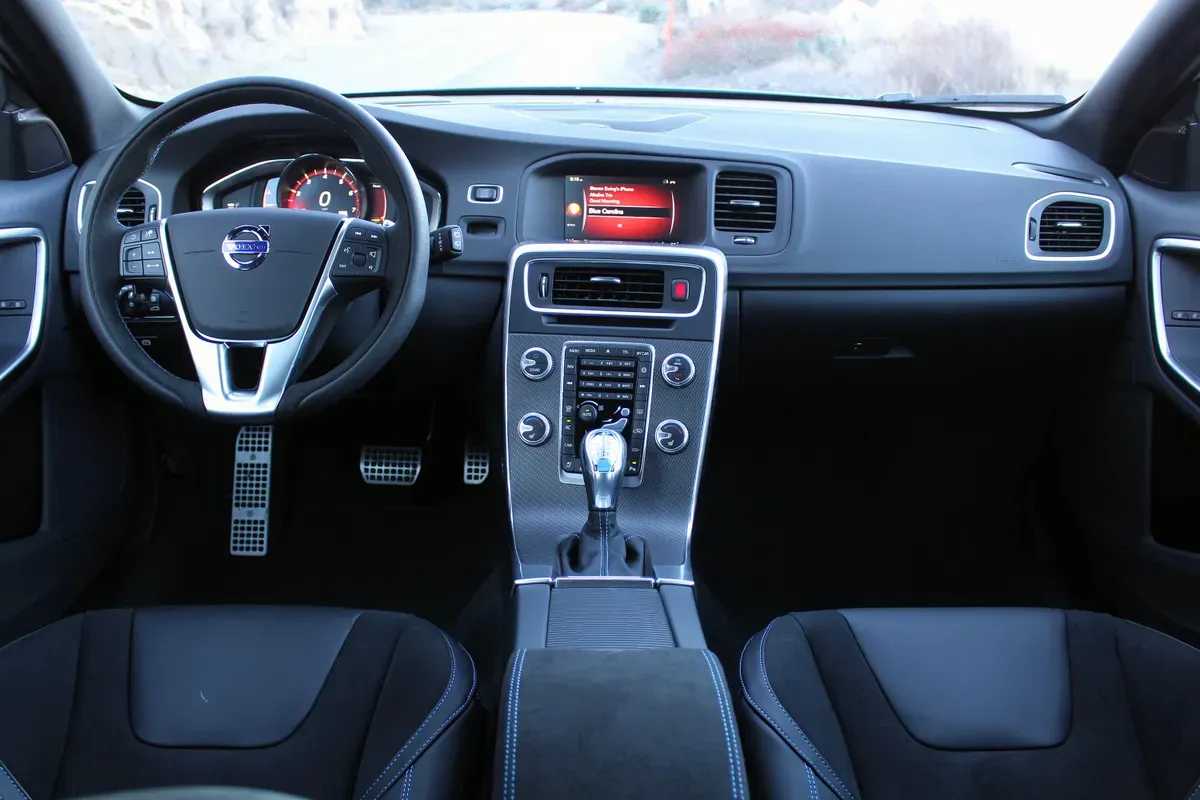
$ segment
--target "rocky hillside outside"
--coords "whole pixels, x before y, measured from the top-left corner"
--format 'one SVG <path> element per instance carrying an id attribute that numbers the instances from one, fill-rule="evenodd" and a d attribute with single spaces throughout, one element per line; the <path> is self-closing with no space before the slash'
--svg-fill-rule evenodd
<path id="1" fill-rule="evenodd" d="M 1052 93 L 1073 97 L 1087 89 L 1140 20 L 1152 0 L 1125 0 L 1097 15 L 1091 0 L 840 0 L 62 0 L 97 57 L 120 87 L 143 97 L 164 98 L 202 82 L 235 75 L 276 74 L 317 82 L 339 91 L 362 93 L 454 87 L 560 86 L 684 86 L 868 97 L 889 93 Z"/>

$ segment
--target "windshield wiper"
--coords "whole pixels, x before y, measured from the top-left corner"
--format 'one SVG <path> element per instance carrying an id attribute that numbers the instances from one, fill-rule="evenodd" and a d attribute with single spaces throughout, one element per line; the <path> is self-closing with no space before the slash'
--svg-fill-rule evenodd
<path id="1" fill-rule="evenodd" d="M 970 94 L 916 95 L 906 92 L 883 94 L 877 98 L 880 102 L 911 105 L 952 106 L 1031 106 L 1046 107 L 1062 105 L 1068 102 L 1064 96 L 1048 94 L 1030 94 L 1026 95 L 997 93 L 991 94 Z"/>

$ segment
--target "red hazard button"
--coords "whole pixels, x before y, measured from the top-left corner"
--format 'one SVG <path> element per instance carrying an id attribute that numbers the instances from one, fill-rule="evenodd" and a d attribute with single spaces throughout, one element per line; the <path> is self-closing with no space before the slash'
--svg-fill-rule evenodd
<path id="1" fill-rule="evenodd" d="M 673 301 L 679 302 L 688 301 L 690 292 L 689 280 L 677 279 L 672 281 L 671 292 L 671 297 Z"/>

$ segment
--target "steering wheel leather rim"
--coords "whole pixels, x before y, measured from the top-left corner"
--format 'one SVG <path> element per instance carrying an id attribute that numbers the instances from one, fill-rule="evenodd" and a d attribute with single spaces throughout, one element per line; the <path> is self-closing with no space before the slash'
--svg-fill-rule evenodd
<path id="1" fill-rule="evenodd" d="M 408 211 L 387 230 L 389 258 L 386 273 L 387 300 L 371 333 L 340 365 L 320 377 L 288 385 L 271 417 L 221 415 L 222 422 L 278 421 L 319 412 L 361 387 L 386 365 L 405 341 L 423 305 L 428 277 L 428 220 L 418 178 L 403 150 L 378 120 L 356 103 L 319 86 L 289 79 L 257 77 L 228 79 L 204 85 L 179 95 L 148 114 L 114 153 L 96 178 L 80 239 L 80 268 L 83 304 L 88 321 L 101 344 L 122 371 L 153 396 L 207 418 L 215 418 L 204 405 L 200 384 L 174 376 L 153 360 L 134 339 L 120 315 L 115 298 L 122 281 L 115 273 L 124 229 L 108 211 L 116 207 L 122 195 L 150 166 L 168 136 L 186 125 L 212 113 L 239 106 L 265 104 L 286 106 L 313 113 L 333 123 L 349 136 L 378 179 Z"/>

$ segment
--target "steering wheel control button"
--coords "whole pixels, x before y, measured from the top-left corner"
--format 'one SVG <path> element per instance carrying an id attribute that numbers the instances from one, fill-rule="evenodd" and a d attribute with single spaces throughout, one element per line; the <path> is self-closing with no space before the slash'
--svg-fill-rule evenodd
<path id="1" fill-rule="evenodd" d="M 165 277 L 164 263 L 160 260 L 146 260 L 142 262 L 143 268 L 143 275 L 147 277 Z"/>
<path id="2" fill-rule="evenodd" d="M 676 353 L 669 356 L 663 361 L 661 371 L 663 379 L 671 386 L 677 388 L 685 387 L 694 380 L 696 373 L 696 366 L 689 356 L 681 353 Z"/>
<path id="3" fill-rule="evenodd" d="M 689 433 L 685 425 L 677 420 L 664 420 L 657 425 L 655 432 L 655 442 L 659 449 L 666 454 L 676 454 L 685 449 L 688 443 Z"/>
<path id="4" fill-rule="evenodd" d="M 518 433 L 521 439 L 526 445 L 534 447 L 542 445 L 549 439 L 551 432 L 550 422 L 545 416 L 539 413 L 528 413 L 522 417 L 518 426 Z"/>
<path id="5" fill-rule="evenodd" d="M 146 228 L 141 231 L 141 237 L 142 241 L 149 241 L 158 239 L 156 228 Z"/>
<path id="6" fill-rule="evenodd" d="M 126 277 L 141 277 L 144 275 L 143 268 L 143 262 L 139 261 L 127 261 L 122 264 L 122 275 Z"/>
<path id="7" fill-rule="evenodd" d="M 162 259 L 161 245 L 155 241 L 142 244 L 141 249 L 142 253 L 141 257 L 145 259 Z"/>
<path id="8" fill-rule="evenodd" d="M 142 260 L 142 248 L 139 246 L 134 246 L 132 247 L 126 247 L 124 251 L 124 260 L 127 261 Z"/>
<path id="9" fill-rule="evenodd" d="M 531 381 L 540 381 L 546 378 L 551 374 L 554 364 L 553 358 L 548 351 L 540 347 L 533 347 L 526 350 L 521 356 L 520 367 L 523 375 Z"/>
<path id="10" fill-rule="evenodd" d="M 141 237 L 139 231 L 133 231 L 124 235 L 123 244 L 135 244 L 140 241 Z"/>

